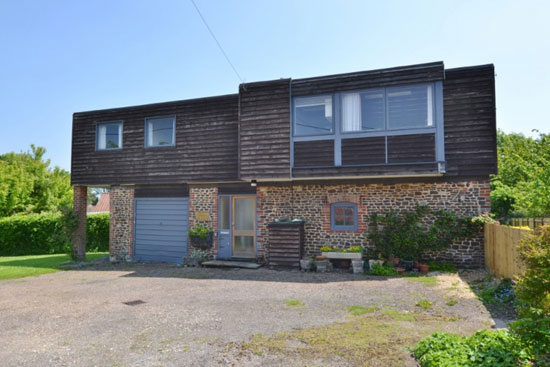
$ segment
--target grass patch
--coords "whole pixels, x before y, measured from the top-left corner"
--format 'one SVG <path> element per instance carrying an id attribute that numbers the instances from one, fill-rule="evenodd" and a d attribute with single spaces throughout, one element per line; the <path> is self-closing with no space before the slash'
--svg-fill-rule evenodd
<path id="1" fill-rule="evenodd" d="M 0 279 L 11 279 L 44 274 L 56 272 L 63 269 L 63 264 L 71 260 L 67 254 L 57 254 L 55 255 L 34 255 L 26 256 L 0 257 Z M 91 260 L 104 257 L 109 254 L 105 252 L 100 253 L 90 253 L 86 254 L 86 259 Z"/>
<path id="2" fill-rule="evenodd" d="M 276 334 L 272 336 L 256 335 L 246 342 L 234 346 L 242 352 L 258 355 L 267 355 L 279 357 L 290 365 L 294 361 L 299 360 L 301 365 L 328 365 L 344 363 L 355 366 L 401 366 L 410 364 L 415 362 L 405 347 L 414 345 L 423 337 L 443 328 L 447 325 L 448 320 L 440 317 L 418 313 L 405 313 L 395 310 L 386 310 L 382 314 L 358 316 L 347 322 L 325 325 Z"/>
<path id="3" fill-rule="evenodd" d="M 420 307 L 424 309 L 428 309 L 431 308 L 432 304 L 433 303 L 427 300 L 423 299 L 424 300 L 419 300 L 416 304 L 416 306 Z"/>
<path id="4" fill-rule="evenodd" d="M 286 306 L 293 307 L 300 307 L 305 305 L 299 300 L 295 299 L 294 299 L 284 300 Z"/>
<path id="5" fill-rule="evenodd" d="M 451 273 L 456 273 L 457 269 L 455 265 L 449 263 L 443 262 L 429 261 L 428 263 L 430 271 L 435 271 Z"/>
<path id="6" fill-rule="evenodd" d="M 436 277 L 432 276 L 412 276 L 410 277 L 405 277 L 406 280 L 412 282 L 418 282 L 423 284 L 426 286 L 430 287 L 434 287 L 436 286 L 438 282 Z"/>
<path id="7" fill-rule="evenodd" d="M 454 306 L 459 303 L 458 302 L 456 299 L 455 299 L 451 299 L 447 301 L 446 304 L 448 306 Z"/>
<path id="8" fill-rule="evenodd" d="M 381 309 L 378 307 L 373 306 L 367 307 L 357 305 L 353 305 L 348 307 L 348 310 L 352 315 L 357 316 L 363 315 L 369 313 L 373 313 Z"/>

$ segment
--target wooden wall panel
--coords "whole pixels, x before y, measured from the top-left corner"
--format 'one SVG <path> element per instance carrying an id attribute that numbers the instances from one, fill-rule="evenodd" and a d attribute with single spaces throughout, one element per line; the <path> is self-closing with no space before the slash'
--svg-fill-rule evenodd
<path id="1" fill-rule="evenodd" d="M 294 142 L 294 167 L 329 166 L 334 166 L 334 140 L 322 140 L 320 141 Z"/>
<path id="2" fill-rule="evenodd" d="M 239 111 L 240 115 L 239 140 L 239 173 L 241 179 L 290 178 L 290 135 L 291 131 L 290 112 L 290 79 L 282 79 L 273 81 L 247 84 L 240 86 Z"/>
<path id="3" fill-rule="evenodd" d="M 238 95 L 223 96 L 113 109 L 75 113 L 73 117 L 72 162 L 72 185 L 156 184 L 172 184 L 197 181 L 237 180 Z M 176 146 L 145 149 L 144 144 L 145 117 L 176 115 Z M 123 149 L 114 151 L 95 151 L 96 123 L 123 119 Z"/>
<path id="4" fill-rule="evenodd" d="M 403 163 L 426 162 L 433 162 L 436 160 L 435 155 L 435 134 L 414 134 L 412 135 L 408 135 L 392 136 L 388 137 L 388 163 Z"/>
<path id="5" fill-rule="evenodd" d="M 386 149 L 385 144 L 385 137 L 371 137 L 365 138 L 342 139 L 342 165 L 378 164 L 385 163 L 385 153 Z"/>
<path id="6" fill-rule="evenodd" d="M 295 79 L 292 82 L 292 92 L 293 96 L 298 96 L 338 92 L 342 91 L 363 89 L 406 84 L 423 83 L 443 80 L 444 76 L 444 67 L 443 62 L 435 62 L 424 64 L 358 72 L 309 78 Z"/>
<path id="7" fill-rule="evenodd" d="M 454 69 L 449 69 L 445 71 L 444 89 L 445 153 L 447 174 L 464 176 L 469 175 L 481 175 L 486 176 L 497 173 L 496 129 L 495 89 L 494 68 L 493 64 L 480 66 Z"/>

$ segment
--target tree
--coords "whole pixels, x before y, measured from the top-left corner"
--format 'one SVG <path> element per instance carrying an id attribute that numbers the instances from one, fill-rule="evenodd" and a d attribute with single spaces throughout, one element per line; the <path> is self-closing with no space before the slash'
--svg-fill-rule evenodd
<path id="1" fill-rule="evenodd" d="M 499 130 L 497 136 L 498 162 L 498 174 L 491 181 L 491 193 L 492 211 L 497 217 L 505 219 L 513 215 L 526 216 L 550 216 L 550 135 L 540 133 L 537 138 L 526 137 L 521 134 L 507 134 Z"/>
<path id="2" fill-rule="evenodd" d="M 50 161 L 44 159 L 46 148 L 31 145 L 31 151 L 16 153 L 7 153 L 0 156 L 0 217 L 22 212 L 32 212 L 55 211 L 65 207 L 72 206 L 72 189 L 70 181 L 70 173 L 58 167 L 53 169 L 49 168 Z"/>

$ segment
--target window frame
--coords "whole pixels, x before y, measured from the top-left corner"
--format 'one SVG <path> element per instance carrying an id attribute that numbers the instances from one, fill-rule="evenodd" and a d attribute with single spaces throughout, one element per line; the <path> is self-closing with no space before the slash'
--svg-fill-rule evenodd
<path id="1" fill-rule="evenodd" d="M 321 94 L 307 95 L 292 97 L 292 116 L 291 120 L 292 130 L 292 136 L 300 138 L 307 137 L 327 137 L 334 136 L 336 132 L 336 122 L 335 93 L 325 93 Z M 314 134 L 304 134 L 296 135 L 296 99 L 305 98 L 313 98 L 315 97 L 330 97 L 331 99 L 332 120 L 331 124 L 331 128 L 332 132 L 328 133 Z"/>
<path id="2" fill-rule="evenodd" d="M 162 115 L 160 116 L 146 117 L 144 120 L 144 145 L 145 149 L 149 149 L 168 148 L 176 146 L 176 115 Z M 152 120 L 162 119 L 172 118 L 172 140 L 171 144 L 161 145 L 148 145 L 149 134 L 148 133 L 148 125 L 151 119 Z"/>
<path id="3" fill-rule="evenodd" d="M 351 94 L 356 93 L 360 94 L 370 91 L 382 91 L 384 98 L 384 119 L 383 128 L 370 130 L 348 131 L 344 131 L 343 124 L 343 108 L 339 112 L 340 133 L 343 137 L 348 138 L 358 136 L 356 137 L 377 136 L 388 136 L 392 135 L 392 132 L 399 133 L 400 131 L 414 133 L 419 133 L 416 131 L 427 130 L 426 133 L 434 132 L 437 125 L 436 86 L 436 82 L 430 82 L 426 83 L 421 83 L 393 85 L 392 86 L 371 88 L 345 91 L 335 94 L 339 95 L 339 104 L 343 106 L 343 96 L 346 94 Z M 388 104 L 388 93 L 394 89 L 410 87 L 418 87 L 421 86 L 431 86 L 432 90 L 431 95 L 431 114 L 432 125 L 407 127 L 398 127 L 394 128 L 390 127 Z"/>
<path id="4" fill-rule="evenodd" d="M 358 206 L 356 203 L 348 202 L 338 202 L 334 203 L 331 203 L 330 208 L 330 223 L 332 231 L 357 231 L 358 227 Z M 335 210 L 340 207 L 345 208 L 353 208 L 353 213 L 354 221 L 353 225 L 337 225 L 335 222 Z"/>
<path id="5" fill-rule="evenodd" d="M 124 120 L 113 120 L 111 121 L 104 121 L 96 123 L 96 127 L 95 150 L 97 151 L 111 151 L 122 150 L 123 148 Z M 105 126 L 108 125 L 119 125 L 119 147 L 113 148 L 100 148 L 99 143 L 99 130 L 101 126 Z"/>

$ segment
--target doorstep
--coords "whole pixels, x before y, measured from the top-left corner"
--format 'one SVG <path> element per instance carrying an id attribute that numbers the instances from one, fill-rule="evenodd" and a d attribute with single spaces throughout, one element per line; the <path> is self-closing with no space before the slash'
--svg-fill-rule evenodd
<path id="1" fill-rule="evenodd" d="M 202 263 L 201 265 L 207 267 L 231 268 L 257 269 L 263 265 L 258 263 L 250 262 L 239 261 L 223 260 L 212 260 L 208 261 Z"/>

